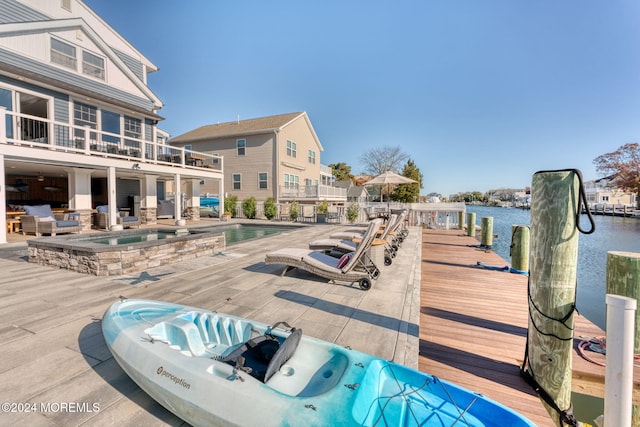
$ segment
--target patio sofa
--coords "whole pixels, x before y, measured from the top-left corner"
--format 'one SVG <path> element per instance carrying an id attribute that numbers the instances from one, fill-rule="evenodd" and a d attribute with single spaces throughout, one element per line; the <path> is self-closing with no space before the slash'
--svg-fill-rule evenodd
<path id="1" fill-rule="evenodd" d="M 22 215 L 20 219 L 23 236 L 29 233 L 34 234 L 38 237 L 44 234 L 49 234 L 52 236 L 63 233 L 73 233 L 81 231 L 80 219 L 79 214 L 72 213 L 58 214 L 53 213 L 50 205 L 40 205 L 36 206 L 23 206 L 26 215 Z"/>

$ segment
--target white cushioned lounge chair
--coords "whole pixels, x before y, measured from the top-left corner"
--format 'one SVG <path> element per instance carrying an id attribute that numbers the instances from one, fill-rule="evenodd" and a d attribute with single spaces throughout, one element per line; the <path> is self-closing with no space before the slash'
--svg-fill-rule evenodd
<path id="1" fill-rule="evenodd" d="M 371 260 L 367 253 L 383 220 L 375 219 L 369 225 L 366 232 L 362 237 L 362 241 L 350 258 L 337 258 L 318 251 L 300 248 L 284 248 L 266 255 L 265 264 L 281 264 L 286 266 L 282 276 L 291 269 L 298 268 L 327 279 L 336 281 L 357 282 L 362 290 L 367 290 L 371 288 L 372 280 L 377 280 L 380 274 L 380 270 Z"/>

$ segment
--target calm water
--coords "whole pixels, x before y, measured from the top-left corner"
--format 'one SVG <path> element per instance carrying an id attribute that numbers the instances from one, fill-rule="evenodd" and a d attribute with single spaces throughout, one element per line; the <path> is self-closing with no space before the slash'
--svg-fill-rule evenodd
<path id="1" fill-rule="evenodd" d="M 578 256 L 577 287 L 577 305 L 579 312 L 604 330 L 605 323 L 606 256 L 608 251 L 619 251 L 640 252 L 640 219 L 612 217 L 606 216 L 595 216 L 596 229 L 595 233 L 589 235 L 579 234 Z M 476 212 L 476 223 L 480 226 L 482 217 L 493 217 L 494 227 L 494 234 L 498 234 L 498 238 L 493 240 L 493 248 L 496 253 L 506 260 L 505 266 L 510 263 L 509 247 L 511 243 L 511 225 L 530 225 L 530 211 L 513 208 L 509 209 L 477 206 L 467 206 L 467 212 Z M 587 216 L 583 215 L 581 219 L 582 229 L 590 229 Z"/>

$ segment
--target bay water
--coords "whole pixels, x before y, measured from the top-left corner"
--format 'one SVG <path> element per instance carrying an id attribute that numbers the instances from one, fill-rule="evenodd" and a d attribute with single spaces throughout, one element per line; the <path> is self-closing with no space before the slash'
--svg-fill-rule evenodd
<path id="1" fill-rule="evenodd" d="M 604 330 L 605 324 L 606 268 L 607 251 L 615 251 L 640 252 L 640 219 L 597 215 L 594 219 L 597 230 L 592 234 L 580 234 L 578 238 L 578 257 L 576 302 L 578 310 L 582 315 Z M 512 225 L 530 225 L 530 211 L 517 208 L 508 208 L 467 205 L 467 212 L 476 212 L 476 223 L 480 226 L 482 217 L 493 217 L 493 232 L 499 236 L 493 239 L 492 249 L 505 260 L 505 265 L 510 265 L 511 261 L 510 252 Z M 590 230 L 590 225 L 586 215 L 581 215 L 581 225 L 583 229 Z"/>

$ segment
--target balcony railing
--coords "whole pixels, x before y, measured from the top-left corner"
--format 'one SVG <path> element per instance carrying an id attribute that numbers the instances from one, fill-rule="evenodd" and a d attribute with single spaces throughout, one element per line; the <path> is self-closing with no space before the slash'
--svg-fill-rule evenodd
<path id="1" fill-rule="evenodd" d="M 281 200 L 321 200 L 342 201 L 346 201 L 347 197 L 347 190 L 343 188 L 334 187 L 323 185 L 310 185 L 297 187 L 287 186 L 279 186 L 279 196 Z"/>
<path id="2" fill-rule="evenodd" d="M 219 171 L 223 171 L 223 157 L 177 147 L 170 146 L 129 136 L 125 136 L 102 131 L 87 126 L 83 127 L 13 112 L 0 107 L 0 143 L 24 146 L 35 148 L 62 150 L 79 154 L 108 157 L 134 161 L 138 163 L 151 163 Z"/>

